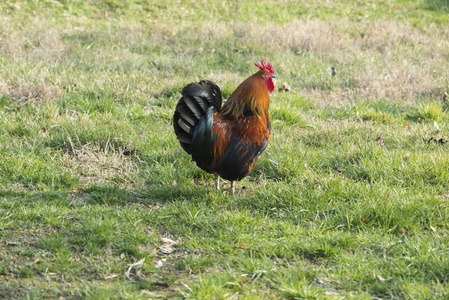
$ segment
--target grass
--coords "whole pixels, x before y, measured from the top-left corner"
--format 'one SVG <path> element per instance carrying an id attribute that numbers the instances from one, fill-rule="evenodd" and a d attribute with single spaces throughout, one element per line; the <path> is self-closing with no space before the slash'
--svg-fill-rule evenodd
<path id="1" fill-rule="evenodd" d="M 448 297 L 449 256 L 448 241 L 449 162 L 448 145 L 437 141 L 449 137 L 448 74 L 447 1 L 236 1 L 227 3 L 220 1 L 7 1 L 0 3 L 0 258 L 0 298 L 131 299 L 151 298 L 244 299 L 443 299 Z M 220 84 L 226 99 L 238 84 L 255 71 L 253 63 L 263 58 L 272 63 L 278 77 L 277 88 L 285 82 L 293 88 L 290 92 L 273 91 L 270 110 L 274 133 L 273 139 L 251 174 L 239 183 L 240 191 L 234 195 L 213 189 L 214 177 L 198 169 L 176 140 L 170 121 L 182 87 L 189 82 L 208 78 Z"/>

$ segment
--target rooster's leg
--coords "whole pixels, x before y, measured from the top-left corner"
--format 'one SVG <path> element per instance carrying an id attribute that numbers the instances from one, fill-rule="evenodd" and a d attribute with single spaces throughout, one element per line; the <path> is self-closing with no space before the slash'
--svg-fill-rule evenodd
<path id="1" fill-rule="evenodd" d="M 236 181 L 231 181 L 231 193 L 234 194 L 236 186 Z"/>
<path id="2" fill-rule="evenodd" d="M 217 190 L 220 190 L 219 179 L 220 178 L 218 174 L 215 174 L 215 186 Z"/>

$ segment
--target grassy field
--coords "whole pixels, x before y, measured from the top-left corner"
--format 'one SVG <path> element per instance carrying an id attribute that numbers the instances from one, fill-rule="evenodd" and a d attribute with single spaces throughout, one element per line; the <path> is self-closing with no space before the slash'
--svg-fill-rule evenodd
<path id="1" fill-rule="evenodd" d="M 449 144 L 444 143 L 449 137 L 449 4 L 448 0 L 320 1 L 168 1 L 164 0 L 20 1 L 6 0 L 0 6 L 0 299 L 132 299 L 155 298 L 240 299 L 445 299 L 449 298 Z M 199 170 L 180 146 L 172 130 L 171 118 L 182 87 L 193 80 L 210 79 L 221 85 L 225 99 L 239 83 L 257 71 L 254 63 L 263 59 L 272 63 L 277 76 L 277 89 L 286 82 L 293 90 L 272 92 L 270 111 L 275 136 L 252 173 L 238 184 L 239 190 L 235 195 L 214 189 L 214 176 Z"/>

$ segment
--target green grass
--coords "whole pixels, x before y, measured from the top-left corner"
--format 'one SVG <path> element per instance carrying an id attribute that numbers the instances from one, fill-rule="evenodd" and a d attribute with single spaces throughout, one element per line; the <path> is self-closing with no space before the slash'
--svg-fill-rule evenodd
<path id="1" fill-rule="evenodd" d="M 0 298 L 11 299 L 142 299 L 147 298 L 240 299 L 446 299 L 449 294 L 449 225 L 449 144 L 426 143 L 424 139 L 448 139 L 449 106 L 447 101 L 449 58 L 447 1 L 232 1 L 22 1 L 7 1 L 0 3 L 0 285 Z M 270 108 L 274 137 L 252 173 L 238 184 L 239 190 L 234 196 L 226 190 L 214 190 L 214 176 L 201 171 L 179 145 L 172 129 L 171 118 L 182 87 L 193 80 L 210 79 L 220 84 L 226 99 L 239 83 L 256 71 L 254 63 L 263 59 L 272 63 L 278 79 L 277 88 L 287 82 L 292 92 L 273 91 Z M 146 259 L 131 271 L 130 281 L 125 274 L 130 264 Z"/>

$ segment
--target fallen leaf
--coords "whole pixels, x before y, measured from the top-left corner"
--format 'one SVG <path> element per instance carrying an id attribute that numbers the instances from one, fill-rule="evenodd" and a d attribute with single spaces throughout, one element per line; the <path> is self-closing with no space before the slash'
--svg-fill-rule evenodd
<path id="1" fill-rule="evenodd" d="M 105 280 L 115 278 L 119 276 L 115 274 L 114 274 L 107 276 L 104 278 Z"/>
<path id="2" fill-rule="evenodd" d="M 249 280 L 248 278 L 242 278 L 244 279 L 240 280 L 240 283 L 243 284 L 247 283 Z"/>
<path id="3" fill-rule="evenodd" d="M 161 268 L 163 265 L 163 263 L 160 259 L 155 265 L 154 267 L 157 268 Z"/>
<path id="4" fill-rule="evenodd" d="M 360 217 L 360 221 L 361 221 L 366 224 L 369 222 L 366 218 Z"/>
<path id="5" fill-rule="evenodd" d="M 165 296 L 158 294 L 152 292 L 148 290 L 141 290 L 141 294 L 144 295 L 146 295 L 150 297 L 151 298 L 165 298 Z"/>
<path id="6" fill-rule="evenodd" d="M 84 189 L 84 187 L 82 186 L 78 186 L 75 188 L 79 191 L 83 191 Z"/>
<path id="7" fill-rule="evenodd" d="M 130 276 L 131 272 L 134 267 L 134 269 L 138 266 L 140 266 L 144 264 L 145 258 L 140 259 L 142 260 L 137 261 L 137 262 L 127 266 L 127 270 L 125 271 L 125 275 L 126 279 L 131 280 L 133 279 Z"/>
<path id="8" fill-rule="evenodd" d="M 166 244 L 164 245 L 163 245 L 159 247 L 160 251 L 164 254 L 169 254 L 173 252 L 174 251 L 172 247 L 171 246 L 171 245 Z"/>
<path id="9" fill-rule="evenodd" d="M 172 244 L 173 245 L 178 244 L 177 242 L 171 239 L 167 238 L 161 238 L 161 241 L 168 244 Z"/>
<path id="10" fill-rule="evenodd" d="M 383 197 L 383 200 L 387 199 L 389 197 L 390 193 L 386 193 Z"/>
<path id="11" fill-rule="evenodd" d="M 137 261 L 137 262 L 130 265 L 127 267 L 134 267 L 143 265 L 143 264 L 145 260 L 145 258 L 140 259 L 142 260 Z"/>
<path id="12" fill-rule="evenodd" d="M 177 242 L 171 239 L 167 238 L 161 238 L 161 241 L 165 244 L 159 247 L 160 251 L 164 254 L 169 254 L 173 252 L 174 251 L 172 247 L 177 244 L 178 244 Z"/>
<path id="13" fill-rule="evenodd" d="M 338 292 L 330 290 L 325 290 L 327 291 L 323 291 L 322 295 L 340 295 Z"/>
<path id="14" fill-rule="evenodd" d="M 377 274 L 377 278 L 382 282 L 386 281 L 385 280 L 382 276 L 378 275 Z"/>

